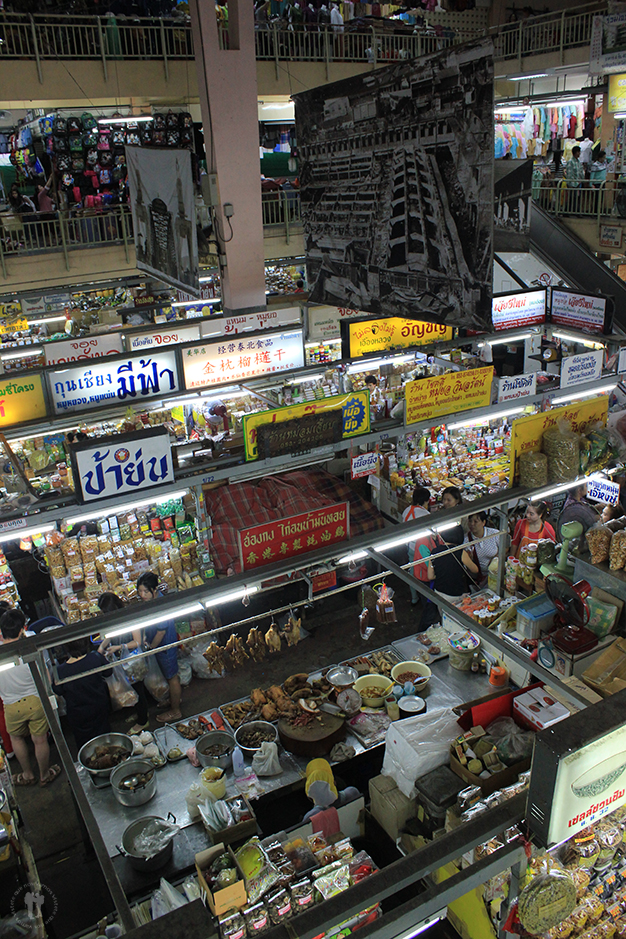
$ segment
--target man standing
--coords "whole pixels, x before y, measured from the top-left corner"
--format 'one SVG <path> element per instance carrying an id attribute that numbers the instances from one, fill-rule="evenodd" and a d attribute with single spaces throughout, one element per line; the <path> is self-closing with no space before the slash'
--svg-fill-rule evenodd
<path id="1" fill-rule="evenodd" d="M 402 522 L 411 522 L 428 515 L 431 493 L 426 487 L 416 486 L 412 495 L 412 505 L 403 511 Z M 409 562 L 430 556 L 431 542 L 430 536 L 426 536 L 407 543 L 407 558 Z M 428 581 L 428 566 L 426 562 L 415 566 L 411 571 L 416 579 L 423 581 Z M 419 602 L 420 594 L 414 588 L 410 586 L 412 606 Z"/>
<path id="2" fill-rule="evenodd" d="M 572 155 L 570 160 L 566 162 L 565 174 L 565 178 L 568 190 L 581 190 L 585 177 L 584 168 L 579 159 L 581 151 L 579 145 L 572 148 Z M 582 211 L 582 193 L 568 193 L 568 211 L 579 215 Z"/>
<path id="3" fill-rule="evenodd" d="M 343 54 L 343 44 L 344 20 L 337 3 L 333 3 L 331 7 L 330 20 L 334 34 L 335 55 L 341 58 Z"/>
<path id="4" fill-rule="evenodd" d="M 7 729 L 10 736 L 13 749 L 22 771 L 13 778 L 15 786 L 28 786 L 37 783 L 31 765 L 27 737 L 32 738 L 40 774 L 40 786 L 45 786 L 54 781 L 62 772 L 58 765 L 50 766 L 50 752 L 47 736 L 49 727 L 29 665 L 24 664 L 14 666 L 0 672 L 0 697 L 3 702 Z M 4 647 L 25 635 L 26 617 L 20 609 L 12 609 L 4 613 L 0 622 L 0 629 Z"/>
<path id="5" fill-rule="evenodd" d="M 182 716 L 181 707 L 182 690 L 178 673 L 177 651 L 175 645 L 178 640 L 176 626 L 172 619 L 144 629 L 146 649 L 157 649 L 163 645 L 172 647 L 156 653 L 156 658 L 165 678 L 168 682 L 170 695 L 170 705 L 167 711 L 157 716 L 157 721 L 164 723 L 180 720 Z M 158 589 L 158 578 L 152 571 L 146 571 L 139 578 L 137 582 L 137 592 L 140 599 L 147 602 L 162 596 Z"/>

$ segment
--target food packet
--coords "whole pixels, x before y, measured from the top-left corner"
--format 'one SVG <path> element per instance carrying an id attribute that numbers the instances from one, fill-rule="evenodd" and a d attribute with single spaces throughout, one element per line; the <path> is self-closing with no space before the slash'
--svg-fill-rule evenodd
<path id="1" fill-rule="evenodd" d="M 243 908 L 243 915 L 249 936 L 257 935 L 266 931 L 271 926 L 270 916 L 265 906 L 262 902 Z"/>
<path id="2" fill-rule="evenodd" d="M 573 880 L 567 872 L 555 870 L 535 878 L 520 892 L 518 904 L 518 915 L 523 927 L 536 936 L 558 925 L 572 913 L 576 904 L 576 888 Z"/>
<path id="3" fill-rule="evenodd" d="M 247 932 L 245 923 L 242 915 L 238 912 L 219 919 L 219 926 L 222 939 L 245 939 Z"/>
<path id="4" fill-rule="evenodd" d="M 350 887 L 350 878 L 348 865 L 344 864 L 324 876 L 316 878 L 314 885 L 316 893 L 323 901 L 342 892 Z"/>
<path id="5" fill-rule="evenodd" d="M 626 530 L 621 530 L 614 533 L 611 538 L 609 558 L 609 566 L 611 571 L 623 569 L 626 563 Z"/>
<path id="6" fill-rule="evenodd" d="M 586 540 L 591 556 L 591 564 L 597 564 L 605 563 L 609 559 L 612 535 L 611 531 L 606 525 L 596 524 L 585 533 Z"/>
<path id="7" fill-rule="evenodd" d="M 283 887 L 270 895 L 266 901 L 272 924 L 278 924 L 292 917 L 292 906 L 291 899 L 287 891 Z"/>
<path id="8" fill-rule="evenodd" d="M 553 483 L 571 482 L 579 476 L 580 454 L 579 434 L 574 433 L 566 422 L 560 421 L 557 427 L 548 428 L 543 434 L 542 443 L 542 449 L 548 459 L 548 482 Z"/>
<path id="9" fill-rule="evenodd" d="M 244 875 L 248 900 L 254 903 L 281 878 L 277 867 L 269 861 L 257 836 L 254 836 L 236 852 L 236 858 Z"/>
<path id="10" fill-rule="evenodd" d="M 310 880 L 304 878 L 292 884 L 290 890 L 293 912 L 295 916 L 298 913 L 312 905 L 314 901 L 313 891 L 313 887 Z"/>

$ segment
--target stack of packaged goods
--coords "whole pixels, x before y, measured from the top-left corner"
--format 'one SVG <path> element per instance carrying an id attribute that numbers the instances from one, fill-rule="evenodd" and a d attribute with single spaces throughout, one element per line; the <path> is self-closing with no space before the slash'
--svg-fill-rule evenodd
<path id="1" fill-rule="evenodd" d="M 16 607 L 20 600 L 18 588 L 4 553 L 0 546 L 0 600 L 7 603 L 12 607 Z"/>

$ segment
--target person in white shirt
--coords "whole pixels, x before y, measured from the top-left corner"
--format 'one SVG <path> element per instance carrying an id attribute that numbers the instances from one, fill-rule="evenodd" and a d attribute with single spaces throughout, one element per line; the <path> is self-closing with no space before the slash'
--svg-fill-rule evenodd
<path id="1" fill-rule="evenodd" d="M 403 511 L 402 522 L 411 522 L 429 514 L 430 491 L 425 487 L 417 486 L 414 490 L 412 496 L 412 504 Z M 430 553 L 429 547 L 430 541 L 430 536 L 409 542 L 407 546 L 407 558 L 409 562 L 415 560 L 417 556 L 427 557 Z M 427 564 L 413 567 L 413 573 L 417 580 L 427 580 Z M 419 601 L 420 595 L 414 588 L 410 587 L 412 605 L 416 605 Z M 417 552 L 423 545 L 424 550 L 420 550 L 418 556 Z"/>
<path id="2" fill-rule="evenodd" d="M 344 29 L 344 19 L 339 9 L 338 5 L 335 3 L 331 5 L 331 11 L 330 18 L 331 24 L 335 33 L 343 33 Z"/>
<path id="3" fill-rule="evenodd" d="M 27 737 L 31 736 L 40 773 L 40 786 L 48 785 L 61 774 L 59 765 L 50 766 L 50 751 L 47 737 L 49 726 L 29 666 L 24 664 L 0 671 L 0 697 L 3 702 L 7 729 L 10 736 L 14 751 L 22 771 L 12 779 L 16 786 L 34 785 L 37 781 L 31 766 Z M 0 620 L 0 631 L 4 647 L 25 635 L 26 618 L 21 610 L 13 609 L 5 612 Z"/>

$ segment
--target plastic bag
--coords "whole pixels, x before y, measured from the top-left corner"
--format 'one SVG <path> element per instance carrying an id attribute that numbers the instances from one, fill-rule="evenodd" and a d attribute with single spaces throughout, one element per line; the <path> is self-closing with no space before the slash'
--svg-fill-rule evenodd
<path id="1" fill-rule="evenodd" d="M 151 820 L 135 838 L 132 847 L 132 852 L 146 859 L 153 857 L 166 847 L 179 831 L 179 826 L 171 823 L 159 818 L 155 818 Z"/>
<path id="2" fill-rule="evenodd" d="M 501 717 L 495 720 L 486 728 L 487 735 L 484 739 L 488 742 L 493 742 L 496 746 L 498 755 L 501 761 L 509 766 L 513 765 L 531 756 L 534 744 L 535 734 L 531 731 L 526 731 L 519 727 L 512 718 Z"/>
<path id="3" fill-rule="evenodd" d="M 197 820 L 200 816 L 199 805 L 206 802 L 215 802 L 222 798 L 226 792 L 226 786 L 223 773 L 218 779 L 211 779 L 204 770 L 200 775 L 197 781 L 191 784 L 186 796 L 186 802 L 191 820 Z M 206 769 L 212 770 L 219 769 L 214 767 L 207 767 Z"/>
<path id="4" fill-rule="evenodd" d="M 567 422 L 560 421 L 557 427 L 548 428 L 543 434 L 542 443 L 542 449 L 548 459 L 548 482 L 553 483 L 569 482 L 577 478 L 579 474 L 580 457 L 579 452 L 580 448 L 579 435 L 573 432 Z"/>
<path id="5" fill-rule="evenodd" d="M 597 524 L 588 529 L 585 536 L 590 551 L 592 564 L 598 564 L 606 562 L 609 558 L 612 534 L 609 528 L 601 524 Z"/>
<path id="6" fill-rule="evenodd" d="M 255 753 L 252 762 L 252 770 L 259 776 L 276 776 L 283 772 L 278 755 L 278 749 L 276 743 L 265 741 Z"/>
<path id="7" fill-rule="evenodd" d="M 217 832 L 233 825 L 234 820 L 227 804 L 222 799 L 215 802 L 205 802 L 198 805 L 199 813 L 203 823 L 208 832 Z"/>
<path id="8" fill-rule="evenodd" d="M 188 900 L 165 879 L 161 878 L 159 887 L 164 902 L 170 912 L 187 904 Z"/>
<path id="9" fill-rule="evenodd" d="M 393 591 L 384 584 L 380 587 L 379 596 L 376 606 L 376 616 L 379 623 L 393 623 L 397 622 L 394 603 L 392 599 Z"/>
<path id="10" fill-rule="evenodd" d="M 113 666 L 112 675 L 105 679 L 108 687 L 113 711 L 135 706 L 138 702 L 138 696 L 132 687 L 124 669 L 121 665 Z"/>
<path id="11" fill-rule="evenodd" d="M 254 836 L 236 852 L 235 856 L 244 875 L 246 883 L 246 890 L 249 903 L 253 903 L 281 878 L 277 867 L 269 861 L 262 847 L 258 837 Z"/>
<path id="12" fill-rule="evenodd" d="M 147 670 L 147 662 L 146 658 L 137 659 L 137 655 L 143 651 L 140 646 L 135 650 L 129 650 L 126 645 L 122 645 L 120 655 L 120 659 L 123 668 L 131 683 L 143 681 L 146 676 Z"/>
<path id="13" fill-rule="evenodd" d="M 407 798 L 415 798 L 414 780 L 447 763 L 449 759 L 450 744 L 459 735 L 459 725 L 451 707 L 436 709 L 415 717 L 392 723 L 387 731 L 385 753 L 382 774 L 393 778 L 399 788 Z M 462 702 L 456 699 L 451 702 L 452 707 Z"/>
<path id="14" fill-rule="evenodd" d="M 518 914 L 521 924 L 532 934 L 539 935 L 556 926 L 569 916 L 576 907 L 576 888 L 572 877 L 567 873 L 555 870 L 536 877 L 521 891 L 518 903 Z"/>
<path id="15" fill-rule="evenodd" d="M 169 685 L 162 673 L 155 655 L 146 656 L 147 666 L 147 670 L 144 685 L 148 691 L 157 702 L 162 703 L 166 702 L 169 698 Z"/>
<path id="16" fill-rule="evenodd" d="M 178 663 L 178 673 L 180 682 L 182 687 L 187 687 L 191 683 L 192 677 L 192 664 L 188 656 L 179 656 Z"/>

